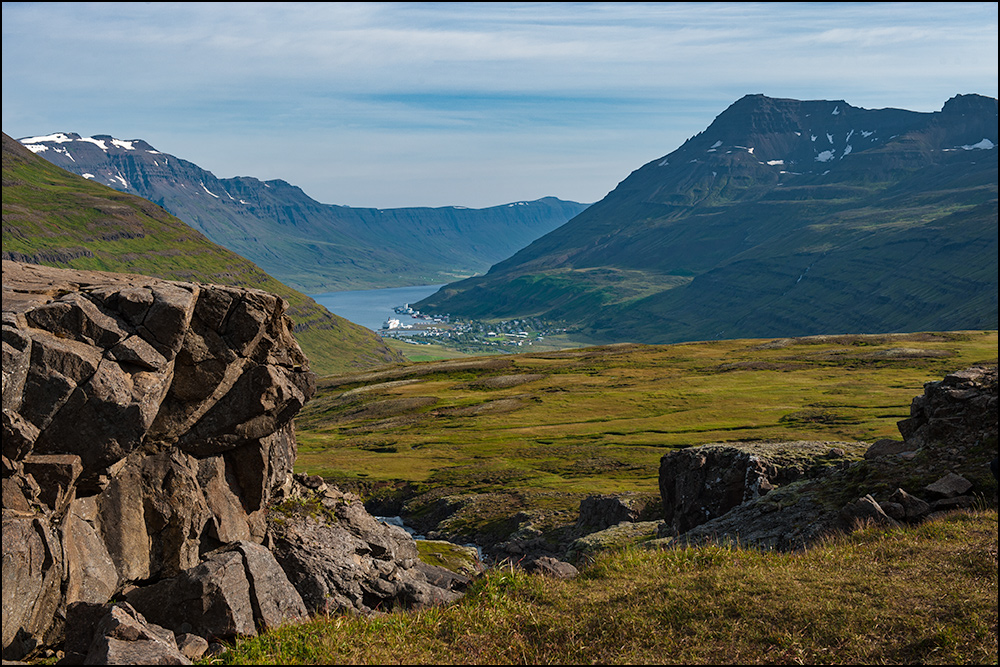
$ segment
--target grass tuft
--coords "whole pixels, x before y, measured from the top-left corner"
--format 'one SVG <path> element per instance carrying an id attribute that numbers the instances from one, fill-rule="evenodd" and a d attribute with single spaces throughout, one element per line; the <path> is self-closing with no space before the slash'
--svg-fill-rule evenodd
<path id="1" fill-rule="evenodd" d="M 370 617 L 338 616 L 282 627 L 256 638 L 238 641 L 215 664 L 666 664 L 753 664 L 776 663 L 853 664 L 910 663 L 939 664 L 997 664 L 997 510 L 954 513 L 923 525 L 897 530 L 871 528 L 829 539 L 809 550 L 797 553 L 766 552 L 713 545 L 657 551 L 633 548 L 600 555 L 576 580 L 553 580 L 508 567 L 495 568 L 478 580 L 462 600 L 451 606 Z"/>

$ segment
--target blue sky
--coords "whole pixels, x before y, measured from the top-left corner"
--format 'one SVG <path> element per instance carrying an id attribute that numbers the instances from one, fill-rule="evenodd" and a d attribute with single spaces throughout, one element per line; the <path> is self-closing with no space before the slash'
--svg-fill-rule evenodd
<path id="1" fill-rule="evenodd" d="M 489 206 L 550 195 L 585 202 L 599 200 L 637 167 L 670 152 L 705 127 L 730 104 L 749 92 L 798 99 L 842 99 L 858 107 L 936 111 L 955 93 L 998 94 L 998 3 L 81 3 L 3 3 L 2 11 L 2 130 L 15 138 L 63 132 L 147 140 L 157 149 L 191 161 L 221 177 L 245 176 L 287 180 L 321 202 L 354 206 Z"/>

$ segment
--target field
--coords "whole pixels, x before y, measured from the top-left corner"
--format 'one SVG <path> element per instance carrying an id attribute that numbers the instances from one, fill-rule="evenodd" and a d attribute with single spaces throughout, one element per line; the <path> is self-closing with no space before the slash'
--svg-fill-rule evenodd
<path id="1" fill-rule="evenodd" d="M 671 448 L 725 441 L 799 440 L 849 442 L 899 437 L 896 422 L 909 416 L 909 404 L 926 382 L 938 380 L 947 373 L 997 358 L 997 331 L 962 332 L 703 342 L 662 346 L 618 345 L 551 352 L 458 359 L 412 364 L 369 373 L 320 378 L 318 394 L 296 418 L 299 452 L 296 468 L 361 492 L 365 497 L 432 498 L 447 494 L 486 494 L 490 501 L 465 519 L 467 536 L 519 511 L 541 510 L 567 518 L 588 494 L 631 492 L 656 496 L 659 459 Z"/>

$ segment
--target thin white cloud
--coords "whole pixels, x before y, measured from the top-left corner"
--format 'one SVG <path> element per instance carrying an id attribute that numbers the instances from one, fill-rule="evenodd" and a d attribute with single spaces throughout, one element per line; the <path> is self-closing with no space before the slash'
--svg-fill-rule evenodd
<path id="1" fill-rule="evenodd" d="M 857 106 L 935 110 L 957 92 L 997 95 L 997 4 L 985 3 L 7 3 L 3 5 L 3 130 L 18 137 L 64 131 L 149 139 L 157 148 L 190 159 L 222 176 L 245 175 L 289 180 L 324 202 L 374 206 L 432 204 L 491 205 L 527 183 L 565 197 L 597 200 L 636 167 L 672 150 L 743 94 L 760 92 L 777 97 L 844 99 Z M 480 174 L 484 164 L 496 175 L 472 181 L 464 174 Z M 381 175 L 366 186 L 356 173 Z"/>

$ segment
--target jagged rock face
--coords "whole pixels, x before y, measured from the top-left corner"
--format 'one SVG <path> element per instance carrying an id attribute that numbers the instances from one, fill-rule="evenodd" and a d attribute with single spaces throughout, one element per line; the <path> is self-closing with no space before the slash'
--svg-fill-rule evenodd
<path id="1" fill-rule="evenodd" d="M 272 511 L 270 518 L 273 553 L 311 613 L 388 611 L 398 607 L 422 607 L 456 600 L 460 595 L 453 587 L 455 579 L 429 581 L 431 570 L 420 562 L 415 541 L 403 528 L 381 523 L 368 514 L 358 496 L 322 485 L 312 492 L 297 486 L 287 500 Z"/>
<path id="2" fill-rule="evenodd" d="M 968 445 L 985 442 L 991 438 L 995 444 L 998 431 L 997 366 L 985 367 L 976 366 L 947 375 L 940 381 L 925 384 L 924 393 L 912 400 L 910 412 L 911 418 L 897 423 L 901 434 L 912 449 L 933 444 L 953 446 Z"/>
<path id="3" fill-rule="evenodd" d="M 315 390 L 315 379 L 293 337 L 282 299 L 256 290 L 163 281 L 142 276 L 65 270 L 3 261 L 3 644 L 6 658 L 59 631 L 63 609 L 74 601 L 103 603 L 124 583 L 172 576 L 199 564 L 201 555 L 233 540 L 263 541 L 265 534 L 264 512 L 273 494 L 289 477 L 296 452 L 291 419 Z"/>
<path id="4" fill-rule="evenodd" d="M 807 472 L 835 465 L 843 459 L 845 446 L 850 449 L 847 443 L 793 443 L 759 443 L 724 445 L 707 445 L 670 452 L 661 459 L 659 485 L 664 507 L 664 519 L 674 534 L 682 534 L 698 525 L 725 514 L 735 507 L 761 497 L 777 486 L 787 484 L 800 478 Z"/>

